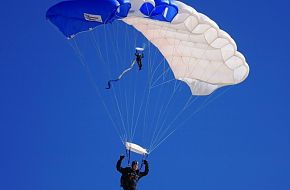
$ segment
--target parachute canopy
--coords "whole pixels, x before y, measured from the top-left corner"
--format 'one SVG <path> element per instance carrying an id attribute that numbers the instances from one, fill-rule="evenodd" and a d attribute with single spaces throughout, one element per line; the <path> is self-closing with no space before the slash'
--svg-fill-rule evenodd
<path id="1" fill-rule="evenodd" d="M 209 95 L 218 88 L 229 85 L 237 84 L 245 80 L 249 73 L 249 67 L 243 55 L 237 51 L 237 46 L 234 40 L 227 33 L 220 29 L 216 23 L 203 14 L 199 13 L 191 7 L 179 1 L 169 0 L 73 0 L 59 3 L 52 7 L 48 10 L 46 16 L 52 23 L 56 25 L 59 29 L 66 37 L 71 38 L 77 34 L 84 31 L 88 31 L 100 25 L 111 23 L 115 20 L 121 20 L 137 29 L 152 43 L 156 46 L 165 58 L 173 72 L 176 79 L 183 81 L 189 86 L 193 95 Z"/>
<path id="2" fill-rule="evenodd" d="M 129 150 L 138 154 L 146 155 L 150 154 L 147 152 L 147 150 L 136 144 L 128 142 L 126 142 L 125 145 L 126 149 Z"/>
<path id="3" fill-rule="evenodd" d="M 249 67 L 243 55 L 237 51 L 237 46 L 234 40 L 213 21 L 205 15 L 198 12 L 193 8 L 179 1 L 171 0 L 71 0 L 58 3 L 50 8 L 46 14 L 47 19 L 52 23 L 70 40 L 70 44 L 78 56 L 93 83 L 100 83 L 102 89 L 106 81 L 117 74 L 131 63 L 130 68 L 126 69 L 115 81 L 121 79 L 124 74 L 133 68 L 137 54 L 144 54 L 143 64 L 144 68 L 141 72 L 131 73 L 123 82 L 118 84 L 118 90 L 106 91 L 103 96 L 98 86 L 94 85 L 107 113 L 126 148 L 139 154 L 146 154 L 151 153 L 179 127 L 185 123 L 188 119 L 212 102 L 207 99 L 215 96 L 199 97 L 209 95 L 220 87 L 237 84 L 245 80 L 249 73 Z M 96 64 L 92 65 L 96 77 L 92 77 L 89 67 L 85 62 L 96 56 L 98 60 L 93 63 L 107 63 L 102 65 Z M 143 144 L 147 150 L 133 143 L 135 138 L 143 138 Z M 196 110 L 190 109 L 197 99 L 204 99 L 204 103 L 199 106 L 194 106 Z M 79 46 L 83 39 L 87 52 L 81 53 Z M 135 134 L 137 128 L 142 128 L 141 135 Z M 78 38 L 74 37 L 83 32 L 89 32 Z M 89 40 L 94 45 L 88 48 Z M 189 111 L 189 118 L 184 112 Z M 180 85 L 182 80 L 186 85 Z M 93 56 L 88 56 L 90 51 Z M 147 140 L 151 141 L 145 145 Z"/>
<path id="4" fill-rule="evenodd" d="M 143 52 L 144 50 L 144 48 L 137 47 L 135 48 L 137 52 Z"/>

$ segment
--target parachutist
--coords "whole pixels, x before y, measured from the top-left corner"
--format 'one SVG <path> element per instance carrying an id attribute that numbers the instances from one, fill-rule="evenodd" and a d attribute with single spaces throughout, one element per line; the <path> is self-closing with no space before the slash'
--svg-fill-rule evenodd
<path id="1" fill-rule="evenodd" d="M 140 71 L 142 68 L 142 60 L 144 57 L 143 49 L 144 50 L 143 48 L 136 48 L 136 54 L 135 52 L 136 60 L 137 63 L 138 65 Z"/>
<path id="2" fill-rule="evenodd" d="M 140 179 L 148 174 L 149 170 L 148 160 L 143 160 L 143 164 L 145 165 L 145 169 L 144 172 L 141 172 L 138 167 L 138 161 L 133 161 L 131 165 L 131 167 L 127 167 L 125 168 L 121 167 L 122 161 L 123 160 L 125 156 L 121 154 L 120 158 L 117 163 L 116 167 L 118 171 L 122 174 L 120 181 L 121 183 L 121 188 L 122 186 L 124 190 L 136 190 L 137 188 L 137 184 Z"/>

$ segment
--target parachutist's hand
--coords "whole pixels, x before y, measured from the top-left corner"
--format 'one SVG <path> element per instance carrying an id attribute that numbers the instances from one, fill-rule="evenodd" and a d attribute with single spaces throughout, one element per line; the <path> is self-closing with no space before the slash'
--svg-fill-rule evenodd
<path id="1" fill-rule="evenodd" d="M 120 155 L 120 160 L 122 160 L 126 157 L 124 155 Z"/>
<path id="2" fill-rule="evenodd" d="M 147 160 L 143 160 L 143 164 L 148 165 L 148 161 Z"/>

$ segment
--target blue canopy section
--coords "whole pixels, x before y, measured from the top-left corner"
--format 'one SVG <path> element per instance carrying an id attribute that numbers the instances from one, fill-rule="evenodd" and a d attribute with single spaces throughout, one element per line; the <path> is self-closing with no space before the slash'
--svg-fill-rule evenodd
<path id="1" fill-rule="evenodd" d="M 57 26 L 62 33 L 67 37 L 70 38 L 80 32 L 89 30 L 99 25 L 105 24 L 113 21 L 118 18 L 126 17 L 131 6 L 128 0 L 75 0 L 73 1 L 69 1 L 61 2 L 53 6 L 48 10 L 46 14 L 46 18 L 50 20 L 53 24 Z"/>
<path id="2" fill-rule="evenodd" d="M 72 0 L 68 1 L 61 2 L 49 8 L 46 14 L 46 18 L 50 20 L 66 37 L 71 38 L 80 32 L 87 31 L 96 27 L 100 25 L 110 23 L 117 19 L 126 18 L 131 8 L 131 4 L 130 0 Z M 140 7 L 140 11 L 145 17 L 156 20 L 168 22 L 171 22 L 178 13 L 178 6 L 176 5 L 174 0 L 155 0 L 155 8 L 150 2 L 146 2 Z"/>
<path id="3" fill-rule="evenodd" d="M 130 9 L 131 9 L 131 5 L 130 0 L 118 0 L 118 1 L 120 4 L 118 11 L 117 9 L 116 17 L 123 18 L 127 17 L 128 14 Z"/>
<path id="4" fill-rule="evenodd" d="M 155 0 L 155 7 L 151 10 L 149 15 L 148 15 L 151 19 L 168 22 L 171 22 L 178 13 L 178 6 L 176 5 L 174 0 Z M 141 7 L 140 11 L 144 14 L 145 14 L 146 10 L 148 13 L 148 8 L 150 7 L 146 6 L 148 7 Z M 144 10 L 141 10 L 142 9 Z"/>

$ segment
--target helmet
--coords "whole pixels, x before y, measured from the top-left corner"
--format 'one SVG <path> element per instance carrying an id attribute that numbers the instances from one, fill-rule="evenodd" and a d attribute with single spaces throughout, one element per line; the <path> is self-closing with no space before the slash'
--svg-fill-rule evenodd
<path id="1" fill-rule="evenodd" d="M 133 166 L 137 164 L 138 166 L 138 161 L 134 160 L 134 162 L 133 160 L 131 166 Z"/>

